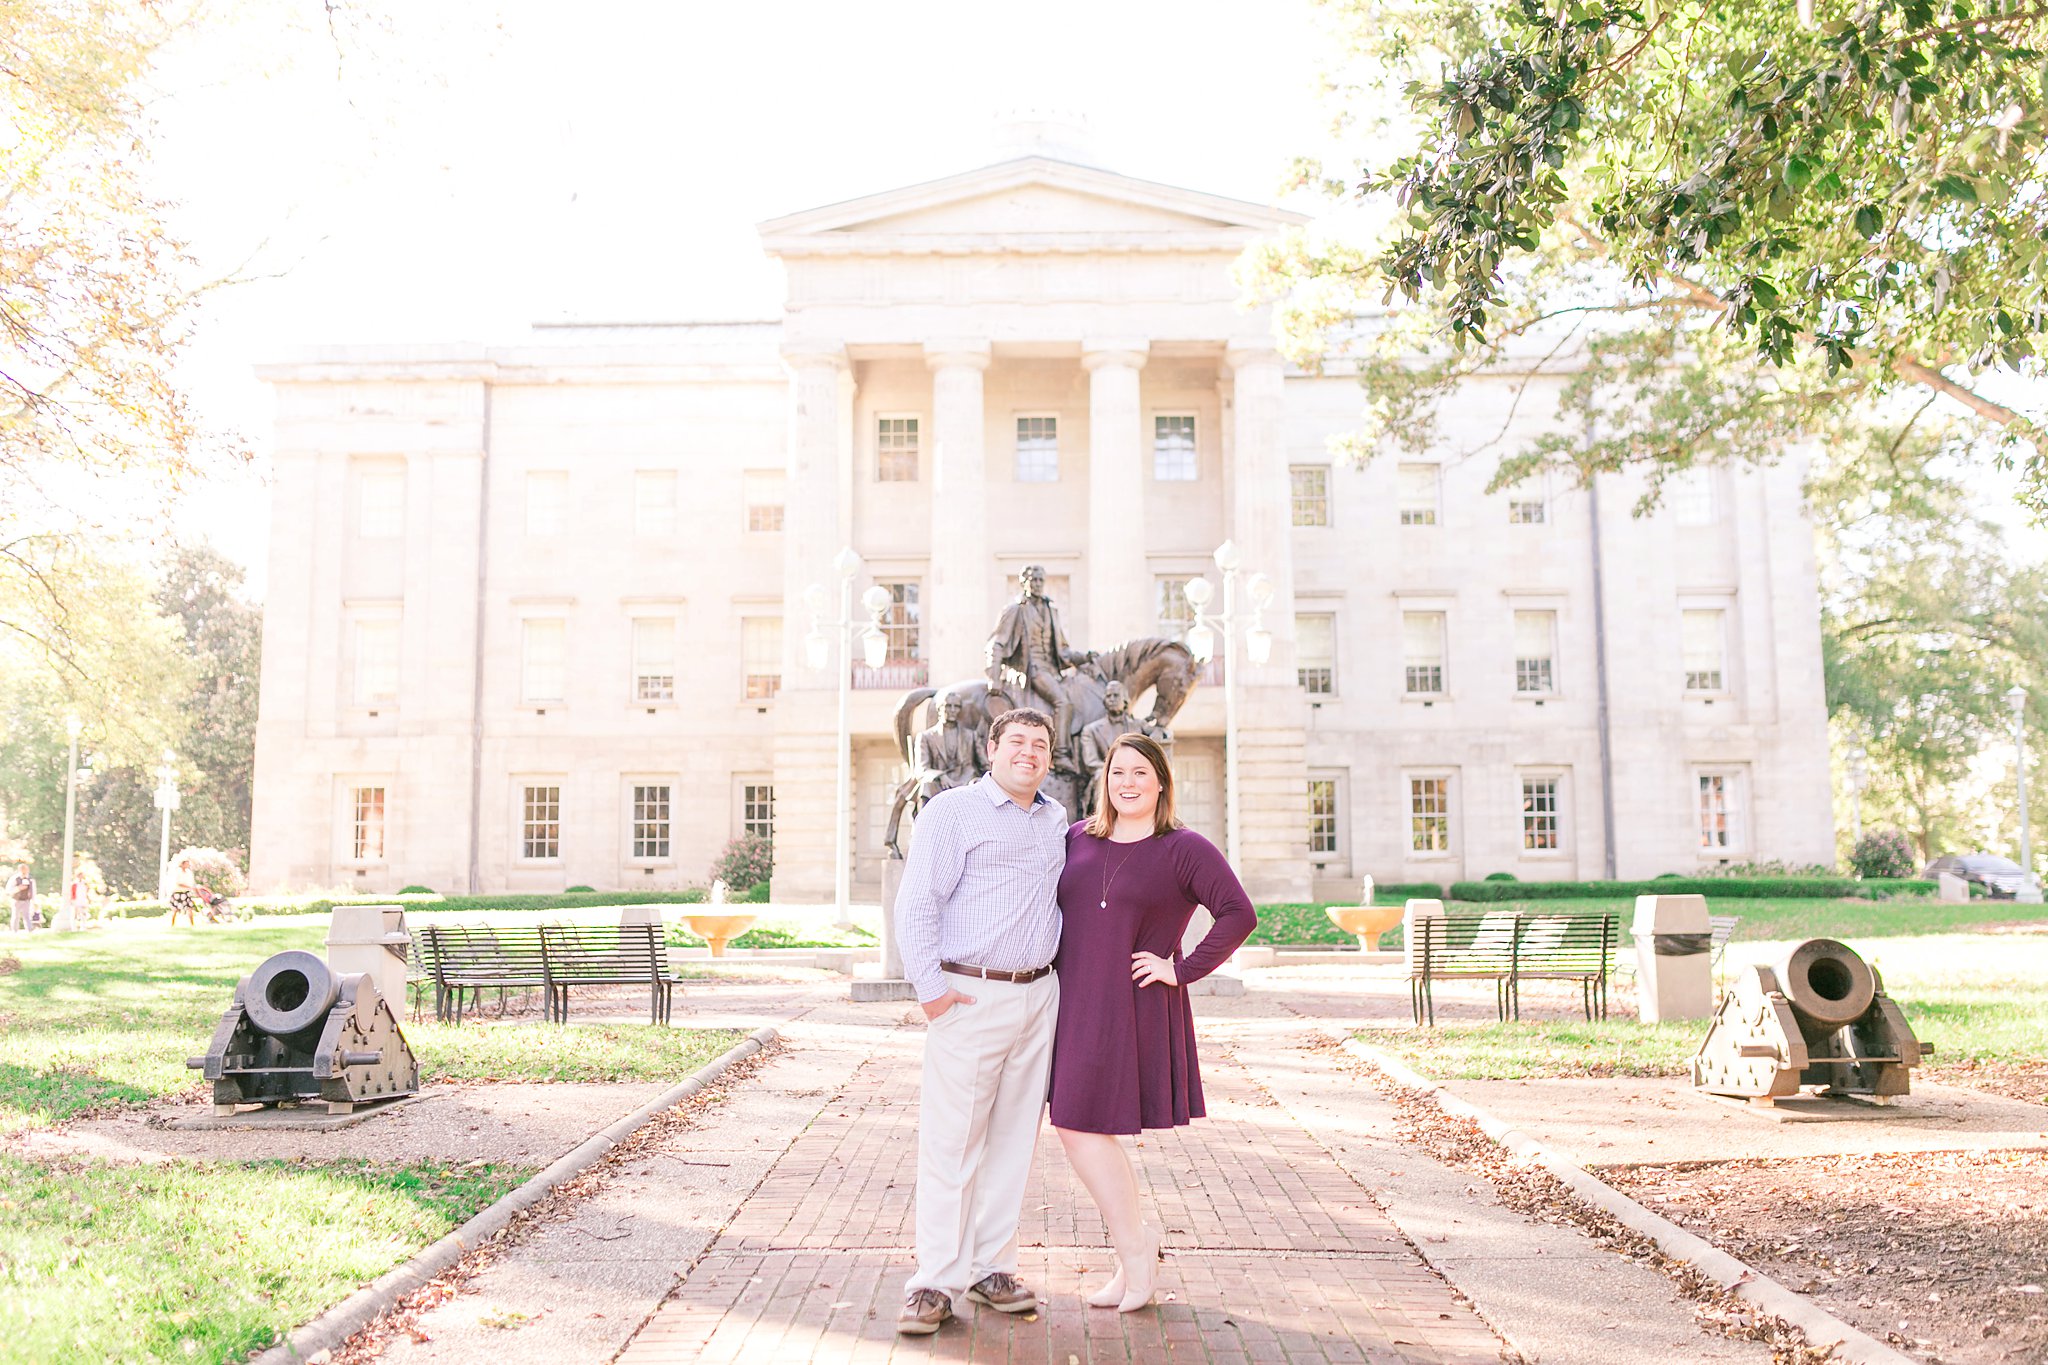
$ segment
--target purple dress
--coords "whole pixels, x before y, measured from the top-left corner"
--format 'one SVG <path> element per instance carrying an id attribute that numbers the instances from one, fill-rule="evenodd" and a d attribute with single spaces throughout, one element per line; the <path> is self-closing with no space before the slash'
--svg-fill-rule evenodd
<path id="1" fill-rule="evenodd" d="M 1068 831 L 1068 856 L 1058 891 L 1064 926 L 1057 958 L 1060 998 L 1052 1068 L 1050 1118 L 1058 1128 L 1122 1135 L 1181 1125 L 1205 1114 L 1193 1022 L 1185 986 L 1208 974 L 1235 952 L 1256 926 L 1256 911 L 1221 851 L 1193 830 L 1181 829 L 1128 844 L 1089 836 L 1078 823 Z M 1131 956 L 1140 950 L 1174 958 L 1180 986 L 1138 985 L 1131 979 Z M 1192 955 L 1180 961 L 1178 946 L 1197 904 L 1208 907 L 1216 922 Z"/>

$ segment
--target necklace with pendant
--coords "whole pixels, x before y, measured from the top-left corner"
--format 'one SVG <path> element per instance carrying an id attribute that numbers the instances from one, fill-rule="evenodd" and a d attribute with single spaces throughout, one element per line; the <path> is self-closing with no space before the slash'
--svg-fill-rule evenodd
<path id="1" fill-rule="evenodd" d="M 1114 868 L 1105 872 L 1100 901 L 1100 908 L 1107 910 L 1109 892 L 1117 876 L 1135 853 L 1135 847 L 1124 855 Z"/>

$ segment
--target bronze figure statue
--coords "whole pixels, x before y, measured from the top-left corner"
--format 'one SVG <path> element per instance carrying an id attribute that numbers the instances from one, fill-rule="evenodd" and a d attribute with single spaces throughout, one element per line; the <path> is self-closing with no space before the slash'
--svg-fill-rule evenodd
<path id="1" fill-rule="evenodd" d="M 1030 564 L 1019 571 L 1019 596 L 1004 609 L 987 645 L 987 675 L 992 688 L 1009 684 L 1022 690 L 1015 704 L 1027 704 L 1034 697 L 1044 702 L 1055 718 L 1055 767 L 1071 766 L 1072 707 L 1061 677 L 1068 669 L 1090 662 L 1094 656 L 1069 648 L 1055 605 L 1045 593 L 1045 571 L 1042 565 Z"/>

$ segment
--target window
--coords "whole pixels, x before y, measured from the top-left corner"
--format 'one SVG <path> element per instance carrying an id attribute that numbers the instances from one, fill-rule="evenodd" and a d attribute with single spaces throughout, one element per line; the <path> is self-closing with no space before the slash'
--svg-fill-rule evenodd
<path id="1" fill-rule="evenodd" d="M 1297 614 L 1295 621 L 1298 684 L 1306 692 L 1313 695 L 1334 695 L 1335 644 L 1334 637 L 1334 614 Z"/>
<path id="2" fill-rule="evenodd" d="M 558 618 L 526 619 L 522 624 L 522 700 L 531 703 L 549 703 L 563 701 L 565 688 L 566 623 Z"/>
<path id="3" fill-rule="evenodd" d="M 1016 482 L 1056 482 L 1059 476 L 1057 427 L 1057 418 L 1050 416 L 1018 417 L 1015 468 Z"/>
<path id="4" fill-rule="evenodd" d="M 1736 822 L 1738 814 L 1736 784 L 1732 773 L 1702 773 L 1697 776 L 1701 850 L 1708 852 L 1723 852 L 1739 847 L 1736 830 Z"/>
<path id="5" fill-rule="evenodd" d="M 378 707 L 395 704 L 398 699 L 399 677 L 400 622 L 396 619 L 364 619 L 355 622 L 353 675 L 355 705 L 367 707 Z"/>
<path id="6" fill-rule="evenodd" d="M 1330 525 L 1328 491 L 1329 467 L 1320 465 L 1290 467 L 1290 476 L 1292 507 L 1292 525 L 1298 527 L 1325 527 Z"/>
<path id="7" fill-rule="evenodd" d="M 638 860 L 662 860 L 670 857 L 670 824 L 671 788 L 666 785 L 635 785 L 632 789 L 632 858 Z"/>
<path id="8" fill-rule="evenodd" d="M 556 785 L 538 786 L 528 785 L 523 788 L 521 837 L 522 857 L 527 860 L 553 860 L 560 858 L 560 787 Z"/>
<path id="9" fill-rule="evenodd" d="M 386 789 L 381 786 L 351 788 L 351 860 L 360 863 L 382 862 L 385 856 Z"/>
<path id="10" fill-rule="evenodd" d="M 565 523 L 565 510 L 569 492 L 569 477 L 566 471 L 531 471 L 525 477 L 525 532 L 530 538 L 555 538 L 563 534 Z"/>
<path id="11" fill-rule="evenodd" d="M 1695 692 L 1719 692 L 1724 687 L 1724 611 L 1717 609 L 1687 609 L 1682 612 L 1682 641 L 1685 690 Z"/>
<path id="12" fill-rule="evenodd" d="M 1435 525 L 1439 519 L 1439 467 L 1434 464 L 1400 464 L 1398 472 L 1398 496 L 1399 520 L 1401 525 Z"/>
<path id="13" fill-rule="evenodd" d="M 357 535 L 364 539 L 394 539 L 402 536 L 404 504 L 405 478 L 402 468 L 369 468 L 361 471 L 358 478 L 358 508 Z"/>
<path id="14" fill-rule="evenodd" d="M 1307 784 L 1308 812 L 1308 846 L 1311 856 L 1337 854 L 1339 849 L 1337 781 L 1327 778 L 1310 778 Z"/>
<path id="15" fill-rule="evenodd" d="M 1551 852 L 1561 849 L 1560 829 L 1559 780 L 1553 777 L 1533 778 L 1525 777 L 1522 781 L 1522 843 L 1526 852 Z"/>
<path id="16" fill-rule="evenodd" d="M 779 692 L 783 639 L 783 622 L 781 616 L 750 616 L 741 621 L 743 680 L 743 697 L 756 700 L 773 698 Z"/>
<path id="17" fill-rule="evenodd" d="M 1196 440 L 1196 418 L 1192 415 L 1160 415 L 1155 417 L 1155 433 L 1153 459 L 1155 481 L 1197 481 L 1199 474 Z"/>
<path id="18" fill-rule="evenodd" d="M 1547 522 L 1547 500 L 1539 492 L 1532 493 L 1525 490 L 1510 499 L 1508 506 L 1510 524 L 1522 525 L 1543 524 Z"/>
<path id="19" fill-rule="evenodd" d="M 632 638 L 633 700 L 645 702 L 671 702 L 675 695 L 675 622 L 673 618 L 656 618 L 635 618 L 632 622 Z"/>
<path id="20" fill-rule="evenodd" d="M 1407 694 L 1420 695 L 1441 694 L 1445 689 L 1444 647 L 1445 615 L 1439 612 L 1409 612 L 1403 614 L 1404 688 Z"/>
<path id="21" fill-rule="evenodd" d="M 1184 589 L 1191 577 L 1186 575 L 1161 575 L 1155 577 L 1156 627 L 1158 635 L 1178 641 L 1184 640 L 1187 630 L 1194 624 L 1195 616 L 1193 607 L 1187 600 Z"/>
<path id="22" fill-rule="evenodd" d="M 745 510 L 745 529 L 750 532 L 780 532 L 784 526 L 786 476 L 781 470 L 750 470 L 743 473 L 743 503 Z"/>
<path id="23" fill-rule="evenodd" d="M 772 785 L 748 783 L 742 786 L 741 799 L 741 831 L 743 835 L 757 835 L 772 841 L 774 821 L 774 789 Z"/>
<path id="24" fill-rule="evenodd" d="M 1548 694 L 1554 690 L 1553 662 L 1556 612 L 1547 610 L 1519 611 L 1514 612 L 1515 660 L 1515 689 L 1518 694 Z"/>
<path id="25" fill-rule="evenodd" d="M 1668 480 L 1669 499 L 1677 522 L 1680 526 L 1704 526 L 1713 524 L 1719 517 L 1718 489 L 1713 469 L 1687 469 Z"/>
<path id="26" fill-rule="evenodd" d="M 636 470 L 634 486 L 634 525 L 636 535 L 647 537 L 670 537 L 675 533 L 678 474 L 672 470 Z"/>
<path id="27" fill-rule="evenodd" d="M 919 419 L 915 417 L 878 417 L 876 452 L 876 479 L 883 482 L 916 482 L 919 475 Z"/>
<path id="28" fill-rule="evenodd" d="M 891 596 L 891 605 L 882 618 L 881 626 L 887 639 L 886 664 L 912 663 L 919 659 L 921 648 L 920 623 L 920 584 L 913 581 L 879 583 Z"/>
<path id="29" fill-rule="evenodd" d="M 1419 853 L 1449 853 L 1450 849 L 1449 779 L 1445 777 L 1410 778 L 1410 809 L 1411 851 Z"/>

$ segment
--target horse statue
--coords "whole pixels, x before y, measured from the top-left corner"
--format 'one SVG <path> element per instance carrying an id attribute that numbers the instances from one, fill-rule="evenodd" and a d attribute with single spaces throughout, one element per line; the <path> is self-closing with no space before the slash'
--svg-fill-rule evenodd
<path id="1" fill-rule="evenodd" d="M 1065 751 L 1078 754 L 1081 731 L 1108 713 L 1103 697 L 1109 682 L 1121 682 L 1135 705 L 1149 689 L 1154 698 L 1144 722 L 1148 730 L 1165 733 L 1199 679 L 1201 669 L 1185 643 L 1162 637 L 1142 637 L 1092 657 L 1062 675 L 1070 719 Z M 939 721 L 937 698 L 950 694 L 962 698 L 961 723 L 986 735 L 993 720 L 1021 703 L 1012 679 L 998 685 L 985 678 L 972 678 L 942 688 L 920 687 L 905 693 L 895 709 L 893 729 L 899 752 L 907 763 L 914 763 L 912 740 L 917 733 Z M 1072 812 L 1079 812 L 1087 774 L 1056 766 L 1040 790 Z M 893 858 L 903 856 L 898 840 L 902 814 L 913 805 L 921 777 L 914 773 L 895 792 L 885 840 Z"/>

